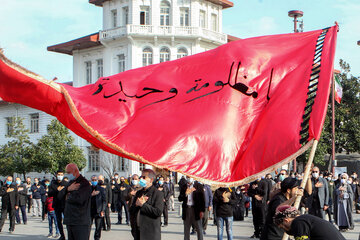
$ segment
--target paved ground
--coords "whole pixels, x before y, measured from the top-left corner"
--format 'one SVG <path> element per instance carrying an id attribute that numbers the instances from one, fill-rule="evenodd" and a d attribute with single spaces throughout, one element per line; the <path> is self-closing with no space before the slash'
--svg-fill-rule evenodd
<path id="1" fill-rule="evenodd" d="M 9 235 L 8 230 L 9 226 L 7 221 L 3 228 L 3 232 L 0 235 L 0 240 L 14 239 L 17 240 L 40 240 L 47 239 L 48 229 L 48 221 L 42 222 L 41 223 L 40 218 L 34 218 L 30 217 L 27 225 L 17 225 L 14 233 Z M 162 240 L 183 240 L 183 226 L 182 221 L 179 215 L 179 203 L 176 204 L 177 211 L 169 212 L 169 226 L 162 229 Z M 251 215 L 242 222 L 234 222 L 233 229 L 234 235 L 234 239 L 249 239 L 253 232 L 252 220 Z M 119 239 L 130 240 L 132 239 L 129 226 L 125 225 L 112 225 L 112 230 L 108 232 L 102 232 L 102 239 Z M 345 233 L 344 235 L 346 239 L 354 240 L 358 240 L 360 229 L 360 215 L 354 215 L 356 227 L 354 230 Z M 204 239 L 214 240 L 217 239 L 216 234 L 216 227 L 212 225 L 213 221 L 210 220 L 207 232 Z M 111 218 L 112 222 L 116 223 L 116 214 L 112 213 Z M 191 240 L 197 239 L 196 236 L 191 236 Z M 93 232 L 92 230 L 90 239 L 93 239 Z M 223 239 L 227 239 L 225 235 Z"/>

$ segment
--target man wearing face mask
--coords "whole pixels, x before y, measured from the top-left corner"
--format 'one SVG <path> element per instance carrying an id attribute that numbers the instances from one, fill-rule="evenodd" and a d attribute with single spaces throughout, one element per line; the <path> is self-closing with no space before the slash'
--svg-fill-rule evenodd
<path id="1" fill-rule="evenodd" d="M 90 202 L 92 190 L 88 180 L 83 177 L 80 173 L 78 168 L 76 164 L 71 163 L 66 166 L 66 171 L 68 175 L 70 180 L 69 184 L 65 189 L 65 197 L 64 222 L 67 226 L 68 238 L 70 240 L 88 240 L 90 233 L 91 217 L 90 213 L 91 201 Z"/>
<path id="2" fill-rule="evenodd" d="M 33 216 L 37 216 L 41 217 L 42 215 L 42 200 L 41 202 L 42 195 L 46 194 L 45 193 L 45 190 L 43 186 L 39 183 L 39 179 L 35 177 L 34 182 L 34 183 L 31 188 L 32 194 L 33 215 Z"/>
<path id="3" fill-rule="evenodd" d="M 197 234 L 197 240 L 202 240 L 203 238 L 202 218 L 203 218 L 205 210 L 205 202 L 204 189 L 202 185 L 198 182 L 194 182 L 193 178 L 187 177 L 187 184 L 180 189 L 180 193 L 178 199 L 182 204 L 182 217 L 184 224 L 184 240 L 190 240 L 190 229 L 192 225 L 195 229 Z"/>
<path id="4" fill-rule="evenodd" d="M 117 184 L 117 179 L 114 178 L 116 177 L 112 177 L 110 184 L 110 186 L 112 194 L 112 198 L 111 211 L 114 212 L 117 210 L 118 193 L 116 191 L 116 187 L 118 183 Z"/>
<path id="5" fill-rule="evenodd" d="M 161 176 L 158 181 L 157 183 L 157 187 L 159 191 L 163 193 L 164 199 L 164 210 L 163 208 L 164 224 L 161 226 L 165 227 L 168 226 L 168 206 L 167 208 L 168 201 L 170 197 L 170 192 L 167 186 L 167 185 L 164 184 L 164 178 Z"/>
<path id="6" fill-rule="evenodd" d="M 19 224 L 21 223 L 20 218 L 20 210 L 21 210 L 23 222 L 24 224 L 28 224 L 27 223 L 26 204 L 27 198 L 26 186 L 25 185 L 21 183 L 21 181 L 19 177 L 17 177 L 16 180 L 16 184 L 18 191 L 18 201 L 17 203 L 18 209 L 16 209 L 16 220 L 17 224 Z"/>
<path id="7" fill-rule="evenodd" d="M 27 177 L 26 180 L 26 184 L 27 200 L 27 209 L 29 214 L 32 206 L 32 197 L 31 186 L 32 186 L 31 182 L 31 178 L 29 177 Z"/>
<path id="8" fill-rule="evenodd" d="M 105 209 L 107 204 L 106 197 L 105 189 L 101 187 L 98 183 L 97 177 L 94 174 L 91 179 L 92 190 L 91 197 L 91 225 L 95 220 L 95 227 L 94 240 L 99 240 L 101 236 L 101 234 L 102 222 L 105 215 Z"/>
<path id="9" fill-rule="evenodd" d="M 314 167 L 312 171 L 312 188 L 313 190 L 311 195 L 308 200 L 309 212 L 309 214 L 316 216 L 317 216 L 324 219 L 325 217 L 325 212 L 327 209 L 329 205 L 329 194 L 328 185 L 327 181 L 323 178 L 320 178 L 320 171 L 318 167 Z"/>
<path id="10" fill-rule="evenodd" d="M 130 189 L 128 195 L 130 219 L 131 232 L 133 237 L 135 237 L 137 228 L 137 223 L 136 218 L 137 216 L 132 213 L 132 207 L 136 193 L 142 188 L 139 184 L 139 177 L 137 174 L 133 174 L 131 178 L 131 182 Z"/>
<path id="11" fill-rule="evenodd" d="M 64 213 L 65 205 L 65 192 L 67 184 L 67 183 L 64 179 L 64 171 L 60 170 L 58 170 L 56 174 L 56 180 L 52 181 L 49 187 L 49 191 L 48 193 L 49 197 L 53 197 L 53 205 L 52 205 L 55 211 L 55 214 L 60 236 L 59 240 L 64 240 L 65 238 L 64 232 L 63 228 L 62 217 Z"/>
<path id="12" fill-rule="evenodd" d="M 99 175 L 98 178 L 98 185 L 104 189 L 105 190 L 106 202 L 105 215 L 102 221 L 103 230 L 108 231 L 110 231 L 111 227 L 110 214 L 110 210 L 112 199 L 112 192 L 108 183 L 108 181 L 106 182 L 107 179 L 105 180 L 103 175 Z"/>
<path id="13" fill-rule="evenodd" d="M 7 216 L 7 213 L 9 213 L 10 226 L 9 231 L 12 234 L 15 228 L 15 212 L 17 208 L 18 210 L 17 200 L 18 196 L 17 187 L 13 182 L 12 183 L 13 179 L 10 175 L 6 179 L 6 181 L 0 190 L 0 197 L 2 197 L 2 207 L 1 211 L 0 228 L 0 232 L 1 232 Z"/>
<path id="14" fill-rule="evenodd" d="M 150 169 L 146 169 L 142 171 L 142 175 L 139 184 L 142 188 L 136 192 L 133 202 L 131 206 L 130 211 L 131 216 L 136 218 L 136 224 L 135 229 L 132 229 L 132 234 L 135 240 L 161 240 L 161 224 L 160 226 L 162 212 L 164 207 L 163 194 L 153 185 L 156 175 L 154 171 Z"/>
<path id="15" fill-rule="evenodd" d="M 115 193 L 116 191 L 118 195 L 117 206 L 118 216 L 118 220 L 117 224 L 122 224 L 122 209 L 123 207 L 125 212 L 126 218 L 126 224 L 129 225 L 129 214 L 127 202 L 127 198 L 130 186 L 129 185 L 125 183 L 125 179 L 122 175 L 120 178 L 120 182 L 115 188 Z"/>

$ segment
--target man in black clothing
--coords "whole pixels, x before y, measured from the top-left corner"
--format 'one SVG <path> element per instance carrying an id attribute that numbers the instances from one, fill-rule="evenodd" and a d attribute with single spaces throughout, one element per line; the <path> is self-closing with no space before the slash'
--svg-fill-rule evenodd
<path id="1" fill-rule="evenodd" d="M 161 226 L 165 227 L 168 226 L 168 201 L 170 197 L 170 190 L 169 190 L 167 185 L 164 182 L 164 178 L 162 177 L 160 177 L 157 183 L 157 189 L 161 192 L 163 193 L 164 197 L 164 210 L 163 208 L 164 224 Z"/>
<path id="2" fill-rule="evenodd" d="M 233 218 L 233 209 L 235 205 L 236 201 L 234 193 L 232 189 L 228 188 L 221 187 L 216 190 L 214 194 L 213 201 L 214 209 L 216 209 L 216 217 L 217 233 L 218 239 L 223 239 L 224 222 L 226 226 L 227 238 L 230 240 L 234 239 L 233 238 L 232 228 Z"/>
<path id="3" fill-rule="evenodd" d="M 327 221 L 318 217 L 311 215 L 306 214 L 300 216 L 299 211 L 295 208 L 290 206 L 282 205 L 277 210 L 274 220 L 275 224 L 282 228 L 284 230 L 290 235 L 294 236 L 295 240 L 302 240 L 306 239 L 317 240 L 345 240 L 341 233 L 336 229 L 334 225 Z"/>
<path id="4" fill-rule="evenodd" d="M 122 175 L 122 177 L 120 177 L 120 183 L 115 186 L 115 191 L 118 195 L 117 207 L 118 215 L 118 220 L 117 224 L 122 224 L 122 208 L 124 208 L 126 217 L 126 224 L 129 225 L 129 214 L 127 202 L 126 200 L 128 195 L 130 186 L 129 185 L 125 183 L 125 179 Z"/>
<path id="5" fill-rule="evenodd" d="M 265 225 L 261 235 L 261 240 L 281 240 L 285 231 L 274 224 L 273 219 L 275 215 L 277 207 L 282 204 L 292 205 L 294 203 L 297 196 L 301 196 L 304 192 L 301 190 L 299 190 L 300 182 L 294 178 L 288 177 L 281 182 L 281 192 L 277 193 L 270 201 L 268 208 Z"/>
<path id="6" fill-rule="evenodd" d="M 104 179 L 104 177 L 103 175 L 99 175 L 98 180 L 98 185 L 104 189 L 105 190 L 106 202 L 105 215 L 102 221 L 103 230 L 108 231 L 110 231 L 111 227 L 110 214 L 110 209 L 112 201 L 112 193 L 110 185 L 108 179 Z"/>
<path id="7" fill-rule="evenodd" d="M 105 214 L 105 210 L 107 205 L 105 189 L 98 184 L 97 176 L 93 175 L 91 179 L 92 190 L 91 197 L 91 222 L 95 221 L 95 227 L 94 240 L 99 240 L 101 236 L 101 232 L 102 224 Z"/>
<path id="8" fill-rule="evenodd" d="M 192 178 L 188 178 L 187 184 L 183 184 L 178 198 L 179 201 L 182 202 L 182 218 L 184 222 L 184 240 L 190 240 L 190 229 L 192 225 L 197 233 L 197 239 L 202 240 L 203 238 L 202 218 L 203 218 L 205 210 L 205 199 L 203 185 L 198 182 L 193 180 Z"/>
<path id="9" fill-rule="evenodd" d="M 17 224 L 19 224 L 21 223 L 20 218 L 20 210 L 21 210 L 23 222 L 25 224 L 27 224 L 26 204 L 27 198 L 27 194 L 26 187 L 25 185 L 21 183 L 21 179 L 17 177 L 16 179 L 16 183 L 18 191 L 18 196 L 17 203 L 18 209 L 16 209 L 16 220 Z"/>
<path id="10" fill-rule="evenodd" d="M 142 188 L 136 192 L 130 211 L 131 215 L 136 217 L 137 223 L 132 230 L 134 240 L 161 240 L 161 229 L 160 225 L 161 219 L 161 215 L 164 207 L 163 194 L 159 191 L 153 185 L 156 175 L 154 171 L 150 169 L 146 169 L 142 171 L 142 175 L 139 184 Z"/>
<path id="11" fill-rule="evenodd" d="M 52 181 L 49 187 L 49 191 L 48 193 L 49 197 L 53 197 L 53 209 L 54 207 L 57 223 L 61 237 L 60 236 L 59 240 L 64 240 L 65 238 L 63 227 L 62 218 L 64 212 L 65 206 L 65 186 L 66 188 L 68 182 L 64 181 L 64 173 L 62 170 L 58 170 L 56 174 L 56 180 Z"/>
<path id="12" fill-rule="evenodd" d="M 267 195 L 268 189 L 267 191 L 268 184 L 266 180 L 264 179 L 259 179 L 254 182 L 251 183 L 249 188 L 248 191 L 248 195 L 253 198 L 252 199 L 252 206 L 253 220 L 254 230 L 255 228 L 254 234 L 250 237 L 253 238 L 258 238 L 261 236 L 261 232 L 263 228 L 265 223 L 266 211 L 266 203 Z"/>
<path id="13" fill-rule="evenodd" d="M 13 178 L 10 176 L 8 176 L 5 183 L 4 184 L 1 188 L 0 191 L 0 195 L 2 198 L 2 207 L 0 223 L 0 233 L 1 231 L 3 226 L 8 213 L 9 213 L 10 225 L 9 232 L 11 233 L 14 231 L 15 227 L 15 212 L 18 207 L 17 202 L 18 197 L 17 186 L 12 182 Z"/>
<path id="14" fill-rule="evenodd" d="M 64 222 L 67 226 L 68 238 L 70 240 L 88 240 L 90 233 L 91 217 L 90 213 L 91 201 L 91 187 L 88 180 L 85 179 L 79 172 L 77 165 L 73 163 L 66 165 L 66 171 L 69 175 L 69 185 L 65 189 L 65 197 Z M 60 192 L 60 197 L 62 197 L 62 192 Z"/>

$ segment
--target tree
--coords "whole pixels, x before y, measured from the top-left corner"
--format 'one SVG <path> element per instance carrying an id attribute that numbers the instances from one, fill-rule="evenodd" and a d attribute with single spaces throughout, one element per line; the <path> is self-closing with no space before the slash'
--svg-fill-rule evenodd
<path id="1" fill-rule="evenodd" d="M 115 155 L 105 152 L 103 152 L 100 164 L 102 168 L 108 176 L 110 179 L 113 175 L 114 177 L 114 173 L 119 169 L 119 157 Z"/>
<path id="2" fill-rule="evenodd" d="M 59 120 L 53 119 L 47 128 L 48 133 L 40 138 L 38 142 L 35 147 L 36 155 L 34 160 L 35 170 L 39 172 L 43 172 L 42 171 L 50 173 L 55 174 L 57 170 L 65 170 L 66 165 L 70 163 L 75 163 L 80 170 L 86 166 L 86 160 L 84 156 L 81 148 L 73 144 L 75 139 L 69 134 L 69 130 L 58 121 Z"/>
<path id="3" fill-rule="evenodd" d="M 341 102 L 341 104 L 335 103 L 335 152 L 340 153 L 345 152 L 348 154 L 354 152 L 360 152 L 360 78 L 355 77 L 350 74 L 350 68 L 349 64 L 342 60 L 340 60 L 341 72 L 339 75 L 341 84 L 343 89 L 343 96 Z M 332 122 L 331 95 L 328 106 L 328 110 L 320 140 L 318 145 L 314 159 L 315 164 L 321 165 L 325 165 L 327 159 L 324 159 L 325 154 L 332 154 Z M 307 152 L 297 159 L 305 162 L 308 158 L 310 150 L 307 151 Z"/>
<path id="4" fill-rule="evenodd" d="M 12 175 L 16 172 L 17 173 L 22 173 L 24 180 L 27 173 L 33 171 L 34 166 L 33 164 L 34 148 L 34 144 L 31 142 L 28 134 L 29 130 L 26 129 L 23 123 L 23 119 L 19 117 L 10 117 L 7 125 L 8 131 L 6 137 L 11 139 L 5 145 L 1 146 L 0 151 L 0 175 Z"/>

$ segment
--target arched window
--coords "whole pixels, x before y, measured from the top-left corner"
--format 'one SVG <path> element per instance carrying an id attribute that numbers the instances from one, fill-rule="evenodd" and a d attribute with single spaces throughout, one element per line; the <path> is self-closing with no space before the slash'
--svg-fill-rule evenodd
<path id="1" fill-rule="evenodd" d="M 162 49 L 161 47 L 160 54 L 160 63 L 163 62 L 169 61 L 170 59 L 170 51 L 167 47 L 163 47 Z"/>
<path id="2" fill-rule="evenodd" d="M 177 59 L 187 56 L 188 56 L 188 53 L 186 49 L 184 48 L 179 48 L 177 52 Z"/>
<path id="3" fill-rule="evenodd" d="M 147 47 L 143 49 L 142 57 L 143 59 L 143 66 L 147 66 L 152 64 L 153 62 L 153 52 L 151 48 L 149 47 Z"/>
<path id="4" fill-rule="evenodd" d="M 169 26 L 170 24 L 170 3 L 167 1 L 162 1 L 160 5 L 160 25 L 163 26 Z"/>

